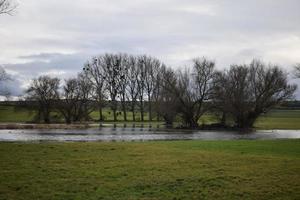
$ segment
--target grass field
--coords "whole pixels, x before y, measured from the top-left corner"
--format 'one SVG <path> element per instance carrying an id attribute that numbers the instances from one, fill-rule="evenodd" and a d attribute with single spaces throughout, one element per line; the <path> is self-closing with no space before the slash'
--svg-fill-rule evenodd
<path id="1" fill-rule="evenodd" d="M 300 110 L 273 110 L 259 118 L 255 125 L 256 128 L 261 129 L 300 129 Z M 29 112 L 28 109 L 11 106 L 6 106 L 0 105 L 0 122 L 29 122 L 34 120 L 34 116 L 35 112 L 33 111 Z M 217 122 L 215 116 L 211 115 L 205 115 L 199 120 L 200 124 L 207 124 Z M 104 109 L 104 113 L 105 119 L 110 123 L 113 119 L 112 112 L 108 109 Z M 95 111 L 91 113 L 91 117 L 95 120 L 99 119 L 99 112 Z M 132 113 L 128 111 L 128 120 L 132 120 Z M 123 116 L 119 114 L 118 119 L 122 123 Z M 148 116 L 145 112 L 145 120 L 148 120 Z M 139 120 L 139 114 L 137 114 L 137 120 Z M 57 113 L 53 113 L 53 115 L 58 115 Z M 63 122 L 63 120 L 60 121 Z"/>
<path id="2" fill-rule="evenodd" d="M 109 143 L 0 143 L 0 199 L 93 199 L 221 199 L 300 199 L 300 140 L 274 140 L 272 141 L 184 141 Z"/>

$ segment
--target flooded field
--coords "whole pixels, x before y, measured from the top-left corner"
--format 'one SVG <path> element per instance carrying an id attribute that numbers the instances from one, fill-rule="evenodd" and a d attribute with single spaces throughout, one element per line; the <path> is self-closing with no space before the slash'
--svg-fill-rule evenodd
<path id="1" fill-rule="evenodd" d="M 22 130 L 0 130 L 0 141 L 139 141 L 162 140 L 228 140 L 251 139 L 292 139 L 300 138 L 300 130 L 260 130 L 255 132 L 242 134 L 232 131 L 211 131 L 166 129 L 162 128 L 158 129 L 154 128 L 105 128 L 80 130 L 76 129 L 72 130 Z"/>

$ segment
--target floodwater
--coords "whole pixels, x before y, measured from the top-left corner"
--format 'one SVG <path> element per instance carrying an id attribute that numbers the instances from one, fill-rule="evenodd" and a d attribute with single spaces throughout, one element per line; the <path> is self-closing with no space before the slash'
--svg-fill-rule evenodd
<path id="1" fill-rule="evenodd" d="M 232 131 L 214 131 L 192 130 L 169 129 L 161 128 L 111 128 L 105 127 L 105 128 L 78 130 L 80 129 L 72 130 L 43 130 L 30 129 L 18 130 L 0 130 L 0 141 L 140 141 L 163 140 L 229 140 L 252 139 L 293 139 L 300 138 L 300 130 L 261 130 L 250 133 L 245 133 L 243 134 Z"/>

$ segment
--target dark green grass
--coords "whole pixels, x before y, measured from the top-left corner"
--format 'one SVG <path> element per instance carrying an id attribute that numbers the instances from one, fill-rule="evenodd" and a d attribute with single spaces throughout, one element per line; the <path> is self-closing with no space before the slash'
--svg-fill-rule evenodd
<path id="1" fill-rule="evenodd" d="M 272 141 L 175 141 L 153 142 L 104 143 L 0 143 L 0 199 L 119 199 L 230 199 L 300 199 L 300 140 L 276 140 Z"/>

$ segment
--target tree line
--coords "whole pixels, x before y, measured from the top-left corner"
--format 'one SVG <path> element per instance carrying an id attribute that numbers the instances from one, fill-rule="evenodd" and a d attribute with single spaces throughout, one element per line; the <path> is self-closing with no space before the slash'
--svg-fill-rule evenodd
<path id="1" fill-rule="evenodd" d="M 121 110 L 124 122 L 128 120 L 128 112 L 132 113 L 132 121 L 137 121 L 137 114 L 140 121 L 144 121 L 145 112 L 149 114 L 149 121 L 163 119 L 167 125 L 172 125 L 176 119 L 180 119 L 185 127 L 195 128 L 199 126 L 198 121 L 205 113 L 212 112 L 220 114 L 220 124 L 225 126 L 229 118 L 233 121 L 236 128 L 251 128 L 259 116 L 282 102 L 292 98 L 297 86 L 288 83 L 287 75 L 278 65 L 266 64 L 258 60 L 254 60 L 248 65 L 231 65 L 229 69 L 222 71 L 215 69 L 215 62 L 205 58 L 197 58 L 193 60 L 192 66 L 177 70 L 168 67 L 156 58 L 146 55 L 110 54 L 106 53 L 92 58 L 84 65 L 83 69 L 76 77 L 64 80 L 62 86 L 59 79 L 46 76 L 41 76 L 33 80 L 25 95 L 28 101 L 37 102 L 38 108 L 38 114 L 46 123 L 50 123 L 50 112 L 54 110 L 59 111 L 64 118 L 66 123 L 89 120 L 89 114 L 97 108 L 99 115 L 99 120 L 104 121 L 103 108 L 108 105 L 111 109 L 114 121 L 117 121 L 118 112 Z"/>

